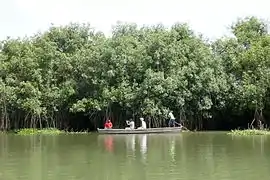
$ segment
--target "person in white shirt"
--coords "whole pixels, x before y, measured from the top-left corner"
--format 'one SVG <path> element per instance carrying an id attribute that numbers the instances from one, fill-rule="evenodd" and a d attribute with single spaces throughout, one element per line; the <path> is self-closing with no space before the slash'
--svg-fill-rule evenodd
<path id="1" fill-rule="evenodd" d="M 141 117 L 140 119 L 142 124 L 141 127 L 137 128 L 140 129 L 146 129 L 147 128 L 146 123 L 144 120 L 145 119 Z"/>
<path id="2" fill-rule="evenodd" d="M 182 128 L 183 127 L 180 121 L 180 123 L 177 123 L 175 118 L 172 112 L 172 110 L 169 114 L 170 119 L 168 125 L 170 128 L 171 126 L 175 127 L 175 124 L 181 127 Z"/>
<path id="3" fill-rule="evenodd" d="M 135 129 L 135 124 L 133 120 L 129 121 L 126 121 L 127 125 L 129 125 L 129 127 L 124 128 L 126 129 L 130 129 L 131 130 Z"/>
<path id="4" fill-rule="evenodd" d="M 168 125 L 170 128 L 171 126 L 175 127 L 175 118 L 172 112 L 172 110 L 169 114 L 170 119 Z"/>

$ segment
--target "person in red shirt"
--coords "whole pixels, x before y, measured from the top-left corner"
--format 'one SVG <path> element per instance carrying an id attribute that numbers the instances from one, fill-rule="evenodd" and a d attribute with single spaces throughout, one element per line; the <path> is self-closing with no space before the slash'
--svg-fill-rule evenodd
<path id="1" fill-rule="evenodd" d="M 110 120 L 107 120 L 105 124 L 104 125 L 104 129 L 110 129 L 114 126 L 113 125 Z"/>

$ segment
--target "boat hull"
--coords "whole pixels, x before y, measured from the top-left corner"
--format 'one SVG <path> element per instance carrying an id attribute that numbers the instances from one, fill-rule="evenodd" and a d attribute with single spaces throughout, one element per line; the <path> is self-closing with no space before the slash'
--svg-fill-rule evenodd
<path id="1" fill-rule="evenodd" d="M 182 128 L 180 127 L 167 127 L 165 128 L 156 128 L 140 129 L 136 129 L 132 130 L 128 129 L 97 129 L 98 133 L 103 134 L 149 134 L 170 133 L 178 133 L 182 131 Z"/>

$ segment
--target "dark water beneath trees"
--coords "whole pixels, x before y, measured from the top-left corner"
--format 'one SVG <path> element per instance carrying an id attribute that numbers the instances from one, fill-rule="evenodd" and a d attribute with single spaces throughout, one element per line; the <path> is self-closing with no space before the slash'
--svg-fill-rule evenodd
<path id="1" fill-rule="evenodd" d="M 0 180 L 7 180 L 103 180 L 191 180 L 252 180 L 256 179 L 264 180 L 268 180 L 270 176 L 270 137 L 257 136 L 255 137 L 234 137 L 221 133 L 210 132 L 206 133 L 167 135 L 73 135 L 47 136 L 30 136 L 0 135 Z"/>

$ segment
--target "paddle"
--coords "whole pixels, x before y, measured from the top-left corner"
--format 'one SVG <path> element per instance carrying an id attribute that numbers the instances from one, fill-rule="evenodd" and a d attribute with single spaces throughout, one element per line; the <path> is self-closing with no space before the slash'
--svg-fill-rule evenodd
<path id="1" fill-rule="evenodd" d="M 188 131 L 191 131 L 189 129 L 184 126 L 180 126 L 183 128 Z"/>
<path id="2" fill-rule="evenodd" d="M 179 125 L 180 127 L 186 129 L 184 130 L 191 131 L 189 129 L 179 123 L 175 122 L 175 124 Z"/>

